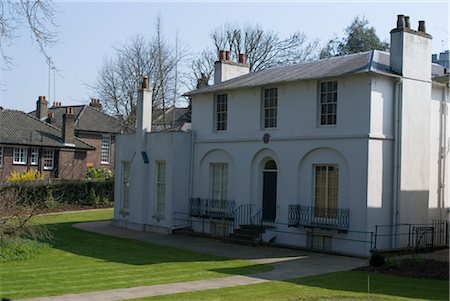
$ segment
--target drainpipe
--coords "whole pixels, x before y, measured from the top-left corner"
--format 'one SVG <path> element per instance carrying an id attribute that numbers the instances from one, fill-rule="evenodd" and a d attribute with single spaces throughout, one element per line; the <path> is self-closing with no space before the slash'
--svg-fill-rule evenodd
<path id="1" fill-rule="evenodd" d="M 193 165 L 194 159 L 195 135 L 195 131 L 193 130 L 191 130 L 191 151 L 189 167 L 189 178 L 190 176 L 189 183 L 189 198 L 193 198 L 193 181 L 194 183 L 193 176 Z"/>
<path id="2" fill-rule="evenodd" d="M 393 224 L 391 236 L 391 247 L 395 248 L 397 245 L 398 226 L 399 202 L 401 183 L 400 184 L 401 177 L 401 155 L 402 121 L 402 95 L 401 91 L 402 83 L 402 78 L 398 78 L 395 82 L 394 87 L 395 116 L 394 131 L 394 159 L 393 182 L 393 189 L 392 224 Z"/>

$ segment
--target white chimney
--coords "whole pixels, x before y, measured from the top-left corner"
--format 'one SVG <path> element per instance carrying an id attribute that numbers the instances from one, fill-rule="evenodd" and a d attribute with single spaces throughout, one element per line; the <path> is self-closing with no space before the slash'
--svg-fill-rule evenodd
<path id="1" fill-rule="evenodd" d="M 425 32 L 425 21 L 419 21 L 419 26 L 417 31 L 410 28 L 410 21 L 408 16 L 398 15 L 397 27 L 391 30 L 390 57 L 390 65 L 393 71 L 408 78 L 430 81 L 431 79 L 431 43 L 432 37 Z"/>
<path id="2" fill-rule="evenodd" d="M 231 79 L 240 76 L 250 73 L 250 69 L 248 64 L 246 64 L 246 59 L 245 54 L 239 54 L 239 62 L 235 62 L 231 61 L 231 55 L 230 51 L 225 51 L 221 50 L 219 53 L 219 60 L 215 62 L 214 85 Z"/>
<path id="3" fill-rule="evenodd" d="M 150 89 L 149 81 L 148 77 L 143 77 L 142 86 L 138 93 L 137 105 L 136 118 L 136 134 L 142 137 L 148 132 L 151 132 L 152 124 L 152 97 Z"/>

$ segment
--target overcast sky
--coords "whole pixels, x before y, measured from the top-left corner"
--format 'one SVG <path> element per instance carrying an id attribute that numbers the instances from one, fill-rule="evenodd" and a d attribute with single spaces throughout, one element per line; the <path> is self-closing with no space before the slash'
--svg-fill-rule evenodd
<path id="1" fill-rule="evenodd" d="M 141 1 L 132 3 L 115 1 L 90 3 L 85 1 L 57 3 L 58 12 L 56 21 L 59 43 L 48 51 L 60 71 L 53 87 L 53 74 L 51 80 L 51 95 L 50 102 L 54 101 L 53 91 L 56 90 L 56 99 L 64 104 L 85 104 L 89 102 L 90 97 L 97 97 L 88 87 L 88 83 L 93 83 L 104 58 L 111 53 L 112 46 L 122 45 L 130 36 L 138 34 L 152 36 L 157 15 L 162 17 L 165 37 L 168 42 L 174 42 L 177 31 L 181 41 L 193 54 L 211 45 L 209 35 L 212 29 L 224 23 L 240 24 L 258 23 L 265 29 L 279 32 L 283 38 L 296 31 L 302 31 L 311 39 L 319 39 L 322 45 L 335 35 L 342 36 L 344 30 L 356 16 L 365 16 L 382 40 L 389 41 L 389 31 L 396 26 L 396 14 L 410 15 L 411 27 L 417 29 L 418 20 L 425 20 L 427 32 L 433 36 L 432 49 L 434 54 L 449 48 L 449 5 L 447 0 L 420 2 L 407 1 L 399 2 L 386 1 L 370 2 L 302 2 L 298 1 L 278 2 L 258 2 L 254 1 L 240 2 L 163 2 Z M 13 59 L 14 64 L 9 71 L 2 71 L 0 78 L 0 106 L 7 108 L 28 111 L 34 110 L 36 101 L 39 95 L 48 95 L 48 66 L 27 31 L 19 31 L 20 37 L 3 50 Z"/>

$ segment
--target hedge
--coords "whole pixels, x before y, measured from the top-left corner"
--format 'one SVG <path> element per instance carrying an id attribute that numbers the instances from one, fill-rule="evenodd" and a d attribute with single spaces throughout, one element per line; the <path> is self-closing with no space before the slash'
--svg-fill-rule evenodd
<path id="1" fill-rule="evenodd" d="M 33 181 L 7 184 L 0 187 L 0 191 L 10 191 L 17 192 L 21 202 L 25 204 L 37 204 L 54 205 L 63 204 L 87 206 L 110 205 L 114 200 L 114 180 L 50 180 L 43 181 Z"/>

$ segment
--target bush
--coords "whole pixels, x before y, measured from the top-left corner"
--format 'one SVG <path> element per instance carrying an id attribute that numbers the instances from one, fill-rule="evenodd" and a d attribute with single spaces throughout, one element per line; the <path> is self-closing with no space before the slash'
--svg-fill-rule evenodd
<path id="1" fill-rule="evenodd" d="M 27 183 L 22 182 L 16 183 L 12 183 L 6 186 L 0 188 L 0 192 L 9 190 L 16 193 L 20 198 L 20 203 L 25 204 L 42 205 L 42 208 L 52 209 L 64 204 L 68 205 L 89 206 L 110 205 L 114 200 L 114 180 L 58 180 L 57 182 L 49 183 L 46 181 L 35 181 Z"/>
<path id="2" fill-rule="evenodd" d="M 91 167 L 87 167 L 86 172 L 86 178 L 89 179 L 100 179 L 107 180 L 114 179 L 114 172 L 109 169 L 105 168 L 98 168 L 98 169 Z"/>
<path id="3" fill-rule="evenodd" d="M 36 180 L 40 180 L 44 179 L 44 175 L 42 175 L 39 171 L 35 170 L 29 170 L 25 172 L 21 173 L 17 172 L 13 170 L 10 174 L 6 179 L 7 182 L 13 182 L 11 183 L 18 182 L 31 181 Z"/>
<path id="4" fill-rule="evenodd" d="M 385 263 L 385 257 L 378 253 L 372 253 L 370 257 L 370 266 L 373 267 L 379 267 L 384 265 Z"/>
<path id="5" fill-rule="evenodd" d="M 4 236 L 0 241 L 0 262 L 16 261 L 21 260 L 30 259 L 38 253 L 45 248 L 49 245 L 34 240 L 16 237 L 15 238 L 7 236 Z"/>

